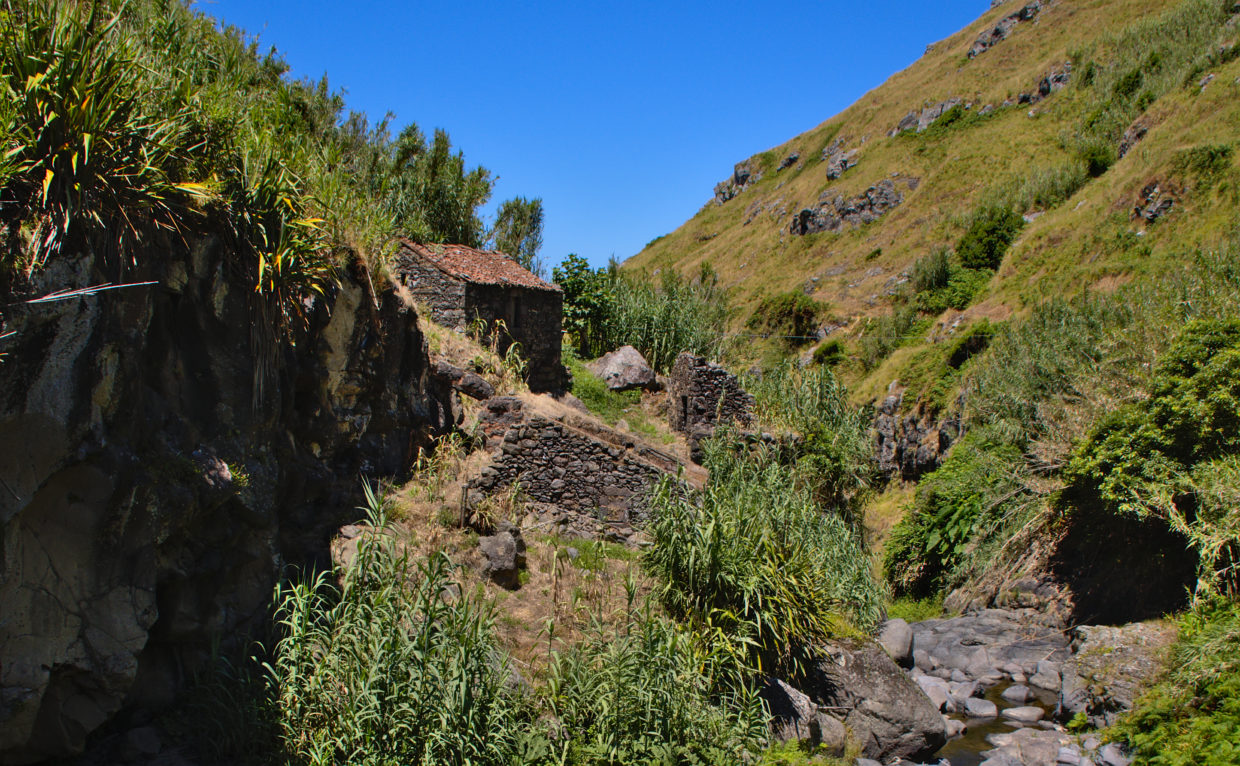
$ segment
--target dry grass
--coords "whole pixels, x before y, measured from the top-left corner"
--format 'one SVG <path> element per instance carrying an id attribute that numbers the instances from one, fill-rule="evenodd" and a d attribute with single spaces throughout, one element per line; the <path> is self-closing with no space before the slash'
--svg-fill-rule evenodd
<path id="1" fill-rule="evenodd" d="M 979 33 L 1015 7 L 1007 4 L 986 12 L 976 23 L 936 45 L 925 56 L 838 115 L 754 160 L 800 151 L 804 167 L 767 172 L 762 180 L 722 207 L 709 203 L 677 230 L 657 240 L 625 264 L 629 269 L 675 269 L 687 275 L 709 262 L 738 301 L 737 331 L 763 295 L 805 288 L 857 328 L 860 319 L 889 312 L 892 292 L 916 259 L 938 246 L 953 244 L 963 230 L 962 219 L 996 185 L 1067 161 L 1063 138 L 1077 129 L 1089 104 L 1085 89 L 1072 85 L 1035 105 L 1002 110 L 991 118 L 931 140 L 886 135 L 907 112 L 955 96 L 981 106 L 1035 90 L 1041 77 L 1079 51 L 1096 44 L 1095 58 L 1106 59 L 1106 35 L 1179 5 L 1178 0 L 1058 0 L 993 48 L 970 61 L 964 54 Z M 1153 179 L 1177 185 L 1172 157 L 1183 148 L 1236 141 L 1240 119 L 1240 60 L 1210 70 L 1216 77 L 1204 91 L 1196 87 L 1175 89 L 1152 104 L 1143 119 L 1151 126 L 1147 138 L 1106 173 L 1026 227 L 978 303 L 966 312 L 965 323 L 981 317 L 1007 318 L 1052 295 L 1077 293 L 1097 284 L 1103 291 L 1134 277 L 1175 267 L 1175 253 L 1197 245 L 1211 246 L 1237 224 L 1237 179 L 1212 190 L 1189 187 L 1170 215 L 1151 226 L 1138 226 L 1127 219 L 1140 189 Z M 851 197 L 896 173 L 921 179 L 917 189 L 905 194 L 905 202 L 877 222 L 852 230 L 797 237 L 787 233 L 791 215 L 827 194 Z M 863 401 L 879 397 L 901 372 L 898 360 L 867 374 L 845 369 L 844 378 Z M 838 135 L 845 149 L 860 148 L 858 165 L 830 183 L 820 159 L 821 148 Z M 1074 77 L 1079 79 L 1084 63 L 1076 60 Z"/>

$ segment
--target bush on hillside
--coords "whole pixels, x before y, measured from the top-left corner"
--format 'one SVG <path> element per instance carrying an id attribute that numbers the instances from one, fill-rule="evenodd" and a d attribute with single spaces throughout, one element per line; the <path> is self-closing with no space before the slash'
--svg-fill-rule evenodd
<path id="1" fill-rule="evenodd" d="M 797 664 L 815 643 L 829 637 L 874 628 L 880 618 L 884 592 L 872 574 L 858 534 L 839 515 L 823 512 L 805 487 L 763 447 L 751 454 L 732 434 L 722 433 L 706 444 L 710 481 L 702 491 L 686 493 L 668 478 L 654 492 L 649 530 L 653 542 L 644 560 L 660 581 L 655 594 L 673 618 L 717 628 L 766 672 Z"/>
<path id="2" fill-rule="evenodd" d="M 817 328 L 817 322 L 827 309 L 827 305 L 816 301 L 801 291 L 789 291 L 762 298 L 747 322 L 747 327 L 758 332 L 779 337 L 787 346 L 794 347 L 800 346 L 812 339 Z"/>
<path id="3" fill-rule="evenodd" d="M 896 596 L 925 598 L 948 586 L 959 582 L 969 548 L 986 529 L 1004 525 L 1003 515 L 1022 488 L 1013 469 L 1023 461 L 1020 450 L 986 430 L 970 431 L 954 448 L 943 465 L 918 484 L 913 507 L 897 524 L 884 548 L 884 572 Z"/>
<path id="4" fill-rule="evenodd" d="M 667 619 L 643 614 L 634 616 L 619 632 L 597 628 L 584 642 L 554 655 L 548 681 L 548 695 L 551 711 L 567 741 L 554 747 L 565 754 L 563 760 L 547 759 L 548 763 L 596 764 L 685 763 L 727 765 L 748 762 L 767 740 L 767 715 L 753 687 L 748 671 L 726 641 L 710 640 Z"/>
<path id="5" fill-rule="evenodd" d="M 1063 474 L 1068 485 L 1063 498 L 1071 507 L 1093 512 L 1100 508 L 1112 513 L 1155 515 L 1185 533 L 1203 555 L 1200 582 L 1208 586 L 1218 578 L 1223 589 L 1240 595 L 1240 516 L 1233 507 L 1212 508 L 1210 498 L 1227 496 L 1206 491 L 1208 487 L 1224 487 L 1219 478 L 1228 476 L 1227 464 L 1215 462 L 1240 452 L 1240 320 L 1197 320 L 1186 326 L 1169 352 L 1159 362 L 1149 398 L 1123 407 L 1103 418 L 1073 454 Z"/>
<path id="6" fill-rule="evenodd" d="M 1008 247 L 1023 227 L 1024 223 L 1022 216 L 1009 207 L 983 207 L 973 213 L 970 225 L 958 244 L 956 250 L 962 266 L 968 269 L 997 269 Z"/>
<path id="7" fill-rule="evenodd" d="M 911 278 L 911 282 L 914 292 L 921 293 L 939 289 L 947 286 L 950 276 L 949 254 L 945 248 L 940 248 L 914 262 Z"/>
<path id="8" fill-rule="evenodd" d="M 914 301 L 895 304 L 890 314 L 867 320 L 860 334 L 860 360 L 865 371 L 869 372 L 879 366 L 891 353 L 914 337 L 919 326 L 918 310 Z"/>
<path id="9" fill-rule="evenodd" d="M 819 365 L 829 367 L 833 367 L 843 361 L 847 358 L 847 351 L 842 341 L 838 339 L 831 339 L 820 344 L 814 351 L 812 359 L 813 363 Z"/>

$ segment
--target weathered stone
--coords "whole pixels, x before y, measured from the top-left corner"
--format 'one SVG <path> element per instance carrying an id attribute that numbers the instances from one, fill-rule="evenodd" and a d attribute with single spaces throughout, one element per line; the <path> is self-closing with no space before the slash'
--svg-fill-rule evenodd
<path id="1" fill-rule="evenodd" d="M 1166 214 L 1172 209 L 1177 200 L 1177 195 L 1169 189 L 1164 189 L 1159 182 L 1154 181 L 1142 188 L 1137 203 L 1134 207 L 1130 217 L 1134 219 L 1140 218 L 1149 223 L 1153 223 Z"/>
<path id="2" fill-rule="evenodd" d="M 750 424 L 752 417 L 753 397 L 742 389 L 738 378 L 719 365 L 708 361 L 704 358 L 683 351 L 677 358 L 670 377 L 669 388 L 669 424 L 673 430 L 689 435 L 692 447 L 703 438 L 709 437 L 717 425 L 731 422 L 742 426 Z"/>
<path id="3" fill-rule="evenodd" d="M 970 718 L 992 718 L 998 715 L 998 708 L 994 703 L 984 699 L 974 698 L 970 698 L 965 701 L 964 711 Z"/>
<path id="4" fill-rule="evenodd" d="M 779 679 L 767 677 L 758 693 L 766 703 L 772 717 L 771 732 L 775 740 L 780 742 L 801 741 L 812 747 L 819 746 L 824 747 L 829 755 L 837 756 L 843 753 L 846 737 L 846 730 L 841 722 L 821 712 L 818 707 L 808 696 Z"/>
<path id="5" fill-rule="evenodd" d="M 1032 20 L 1036 17 L 1042 6 L 1041 0 L 1033 0 L 1017 11 L 1002 18 L 991 28 L 982 33 L 971 47 L 968 53 L 969 58 L 973 58 L 992 47 L 1006 38 L 1018 23 Z"/>
<path id="6" fill-rule="evenodd" d="M 493 535 L 480 537 L 478 541 L 479 549 L 485 559 L 483 574 L 506 589 L 514 590 L 520 587 L 519 573 L 524 564 L 525 543 L 518 530 L 509 526 Z"/>
<path id="7" fill-rule="evenodd" d="M 1161 655 L 1174 638 L 1174 629 L 1155 623 L 1136 623 L 1120 627 L 1096 626 L 1080 626 L 1073 631 L 1074 655 L 1062 665 L 1063 684 L 1060 693 L 1060 717 L 1067 719 L 1083 713 L 1090 724 L 1099 728 L 1111 725 L 1123 713 L 1131 709 L 1136 698 L 1157 678 L 1161 663 Z"/>
<path id="8" fill-rule="evenodd" d="M 789 229 L 794 235 L 803 235 L 826 231 L 836 231 L 846 225 L 853 228 L 875 221 L 900 204 L 904 198 L 892 179 L 883 179 L 857 197 L 846 199 L 839 196 L 821 201 L 817 207 L 803 209 L 795 214 Z M 908 186 L 908 179 L 903 182 Z"/>
<path id="9" fill-rule="evenodd" d="M 942 717 L 916 683 L 903 673 L 880 646 L 871 642 L 834 645 L 822 648 L 822 656 L 808 667 L 801 688 L 818 704 L 837 709 L 843 713 L 843 722 L 858 740 L 864 756 L 887 761 L 897 758 L 914 759 L 931 754 L 944 744 L 946 737 Z"/>
<path id="10" fill-rule="evenodd" d="M 631 346 L 627 345 L 606 354 L 586 366 L 590 371 L 605 382 L 609 389 L 618 391 L 636 389 L 653 389 L 656 384 L 656 375 L 639 351 Z"/>
<path id="11" fill-rule="evenodd" d="M 1041 708 L 1030 706 L 1015 707 L 1007 708 L 1001 711 L 1003 717 L 1023 723 L 1034 723 L 1040 720 L 1044 717 L 1045 713 Z"/>
<path id="12" fill-rule="evenodd" d="M 912 663 L 913 635 L 911 627 L 903 619 L 895 618 L 884 623 L 877 637 L 877 641 L 888 653 L 896 663 L 902 667 L 910 667 Z"/>

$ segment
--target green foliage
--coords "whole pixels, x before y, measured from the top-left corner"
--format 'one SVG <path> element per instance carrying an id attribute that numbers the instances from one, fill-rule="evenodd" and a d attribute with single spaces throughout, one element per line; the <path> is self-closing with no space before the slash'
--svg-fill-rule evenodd
<path id="1" fill-rule="evenodd" d="M 510 255 L 522 266 L 541 277 L 545 277 L 545 268 L 538 258 L 538 253 L 542 245 L 543 211 L 541 198 L 529 199 L 517 197 L 502 203 L 497 213 L 496 221 L 491 233 L 495 249 Z"/>
<path id="2" fill-rule="evenodd" d="M 1170 675 L 1139 700 L 1131 713 L 1112 729 L 1113 735 L 1130 748 L 1136 762 L 1158 766 L 1222 766 L 1240 761 L 1240 659 L 1240 605 L 1233 601 L 1214 599 L 1200 604 L 1179 620 L 1179 639 L 1173 650 Z"/>
<path id="3" fill-rule="evenodd" d="M 709 640 L 664 618 L 645 614 L 632 617 L 619 633 L 598 626 L 584 643 L 554 655 L 548 683 L 548 699 L 564 738 L 562 762 L 578 764 L 731 764 L 747 762 L 766 743 L 766 713 L 748 679 L 748 672 L 723 640 Z"/>
<path id="4" fill-rule="evenodd" d="M 962 310 L 971 305 L 976 296 L 988 285 L 993 275 L 990 269 L 980 269 L 962 268 L 951 265 L 946 283 L 939 287 L 924 291 L 916 292 L 914 298 L 917 309 L 924 313 L 937 315 L 950 308 Z"/>
<path id="5" fill-rule="evenodd" d="M 443 592 L 450 583 L 451 565 L 442 553 L 415 567 L 392 539 L 382 503 L 367 486 L 369 520 L 376 530 L 363 536 L 354 562 L 335 575 L 343 582 L 338 589 L 326 574 L 277 588 L 275 598 L 277 622 L 282 633 L 266 668 L 287 762 L 302 764 L 509 763 L 517 751 L 521 732 L 529 727 L 526 705 L 509 686 L 506 662 L 492 644 L 492 617 L 465 594 L 446 600 Z"/>
<path id="6" fill-rule="evenodd" d="M 884 570 L 895 594 L 926 599 L 944 586 L 957 582 L 970 544 L 982 533 L 981 526 L 995 524 L 994 514 L 1023 487 L 1014 477 L 1010 467 L 1020 462 L 1021 452 L 1011 444 L 998 440 L 987 430 L 969 432 L 956 446 L 942 466 L 919 483 L 913 509 L 895 527 L 884 548 Z"/>
<path id="7" fill-rule="evenodd" d="M 687 493 L 669 479 L 662 481 L 652 497 L 652 518 L 648 530 L 654 542 L 646 554 L 647 566 L 659 579 L 656 595 L 672 616 L 698 626 L 714 626 L 764 670 L 795 665 L 815 642 L 833 635 L 872 629 L 880 617 L 884 593 L 874 580 L 858 536 L 846 521 L 834 513 L 823 513 L 808 490 L 764 448 L 751 455 L 728 433 L 708 441 L 706 462 L 711 478 L 705 490 Z"/>
<path id="8" fill-rule="evenodd" d="M 793 347 L 802 345 L 813 336 L 818 320 L 827 309 L 826 305 L 814 300 L 801 291 L 790 291 L 763 298 L 747 321 L 747 327 L 765 334 L 781 336 L 786 345 Z"/>
<path id="9" fill-rule="evenodd" d="M 912 273 L 911 282 L 914 292 L 921 293 L 939 289 L 947 286 L 950 276 L 949 254 L 946 249 L 940 248 L 914 262 Z"/>
<path id="10" fill-rule="evenodd" d="M 796 437 L 781 457 L 782 461 L 795 466 L 799 480 L 811 489 L 814 498 L 822 506 L 833 510 L 848 519 L 855 518 L 860 503 L 873 480 L 871 425 L 871 413 L 849 404 L 847 391 L 830 369 L 822 366 L 802 368 L 790 363 L 756 376 L 746 376 L 744 386 L 755 398 L 754 415 L 764 427 L 792 432 Z"/>
<path id="11" fill-rule="evenodd" d="M 61 249 L 69 236 L 111 236 L 115 248 L 126 252 L 156 223 L 169 226 L 182 214 L 192 186 L 178 187 L 190 145 L 190 121 L 185 105 L 172 98 L 161 98 L 144 74 L 131 41 L 122 32 L 119 15 L 107 15 L 97 2 L 84 9 L 65 3 L 23 3 L 0 22 L 4 41 L 0 48 L 0 97 L 5 103 L 6 195 L 17 202 L 5 212 L 35 219 L 34 251 L 26 268 L 31 271 Z"/>
<path id="12" fill-rule="evenodd" d="M 993 207 L 987 206 L 979 209 L 972 214 L 970 225 L 958 244 L 956 249 L 962 266 L 968 269 L 997 269 L 1008 247 L 1023 227 L 1024 223 L 1022 216 L 1009 207 Z"/>
<path id="13" fill-rule="evenodd" d="M 1160 360 L 1148 399 L 1128 405 L 1103 418 L 1073 454 L 1063 474 L 1068 485 L 1064 498 L 1074 507 L 1140 515 L 1153 514 L 1196 538 L 1193 542 L 1210 547 L 1211 555 L 1203 557 L 1201 583 L 1207 585 L 1220 578 L 1222 588 L 1240 594 L 1240 537 L 1236 537 L 1235 507 L 1211 507 L 1210 498 L 1229 499 L 1226 477 L 1231 474 L 1229 463 L 1213 462 L 1234 455 L 1240 448 L 1240 320 L 1196 320 L 1186 326 L 1169 352 Z"/>
<path id="14" fill-rule="evenodd" d="M 669 372 L 679 352 L 687 351 L 716 358 L 722 351 L 728 307 L 727 293 L 719 286 L 717 275 L 705 265 L 696 279 L 688 280 L 673 272 L 666 272 L 657 286 L 646 274 L 633 275 L 621 272 L 614 263 L 606 269 L 592 270 L 584 259 L 571 254 L 561 265 L 553 269 L 553 279 L 564 291 L 565 331 L 572 336 L 578 355 L 593 358 L 627 344 L 636 347 L 656 371 Z"/>
<path id="15" fill-rule="evenodd" d="M 562 350 L 563 363 L 568 367 L 572 377 L 572 393 L 591 411 L 613 426 L 632 407 L 639 405 L 641 400 L 640 391 L 611 391 L 603 380 L 594 375 L 578 357 L 572 347 L 565 345 Z"/>
<path id="16" fill-rule="evenodd" d="M 814 364 L 829 367 L 833 367 L 843 361 L 847 358 L 847 351 L 842 341 L 838 339 L 831 339 L 820 344 L 814 351 L 812 359 Z"/>

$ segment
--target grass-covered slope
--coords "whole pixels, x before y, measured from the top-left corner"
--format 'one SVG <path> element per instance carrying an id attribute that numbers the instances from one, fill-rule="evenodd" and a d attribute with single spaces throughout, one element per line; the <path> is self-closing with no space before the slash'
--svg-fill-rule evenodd
<path id="1" fill-rule="evenodd" d="M 923 57 L 838 115 L 784 144 L 748 158 L 751 180 L 735 197 L 721 204 L 712 200 L 679 229 L 654 241 L 624 265 L 631 270 L 675 269 L 688 275 L 708 264 L 736 294 L 741 323 L 770 295 L 803 290 L 829 306 L 856 364 L 854 378 L 873 377 L 874 384 L 854 386 L 860 396 L 874 397 L 903 372 L 909 351 L 895 365 L 882 365 L 892 348 L 933 336 L 930 325 L 956 326 L 962 308 L 965 320 L 1007 318 L 1050 296 L 1105 289 L 1172 269 L 1184 244 L 1214 244 L 1236 224 L 1238 154 L 1231 148 L 1240 135 L 1240 35 L 1233 3 L 1219 0 L 1057 0 L 1044 4 L 1032 20 L 1017 22 L 1003 39 L 972 58 L 967 54 L 981 34 L 1023 7 L 1010 1 L 988 11 L 973 25 L 930 47 Z M 1008 209 L 1030 221 L 1019 229 L 994 272 L 960 273 L 967 286 L 951 300 L 921 301 L 918 322 L 873 323 L 912 295 L 915 262 L 945 248 L 956 265 L 965 251 L 961 241 L 981 210 Z M 872 222 L 802 235 L 790 230 L 796 213 L 836 197 L 852 200 L 885 179 L 892 180 L 903 202 Z M 910 130 L 891 135 L 907 114 L 951 100 L 963 102 L 921 132 Z M 823 151 L 836 145 L 840 151 L 856 150 L 854 166 L 830 181 Z M 1173 206 L 1154 223 L 1132 214 L 1154 184 L 1153 204 L 1171 198 Z M 1065 71 L 1072 64 L 1067 84 L 1030 104 L 1019 104 L 1022 94 L 1038 94 L 1042 78 Z M 1146 133 L 1120 158 L 1123 136 L 1134 124 Z M 898 336 L 867 350 L 862 337 Z M 796 152 L 800 159 L 780 171 L 780 162 Z"/>

